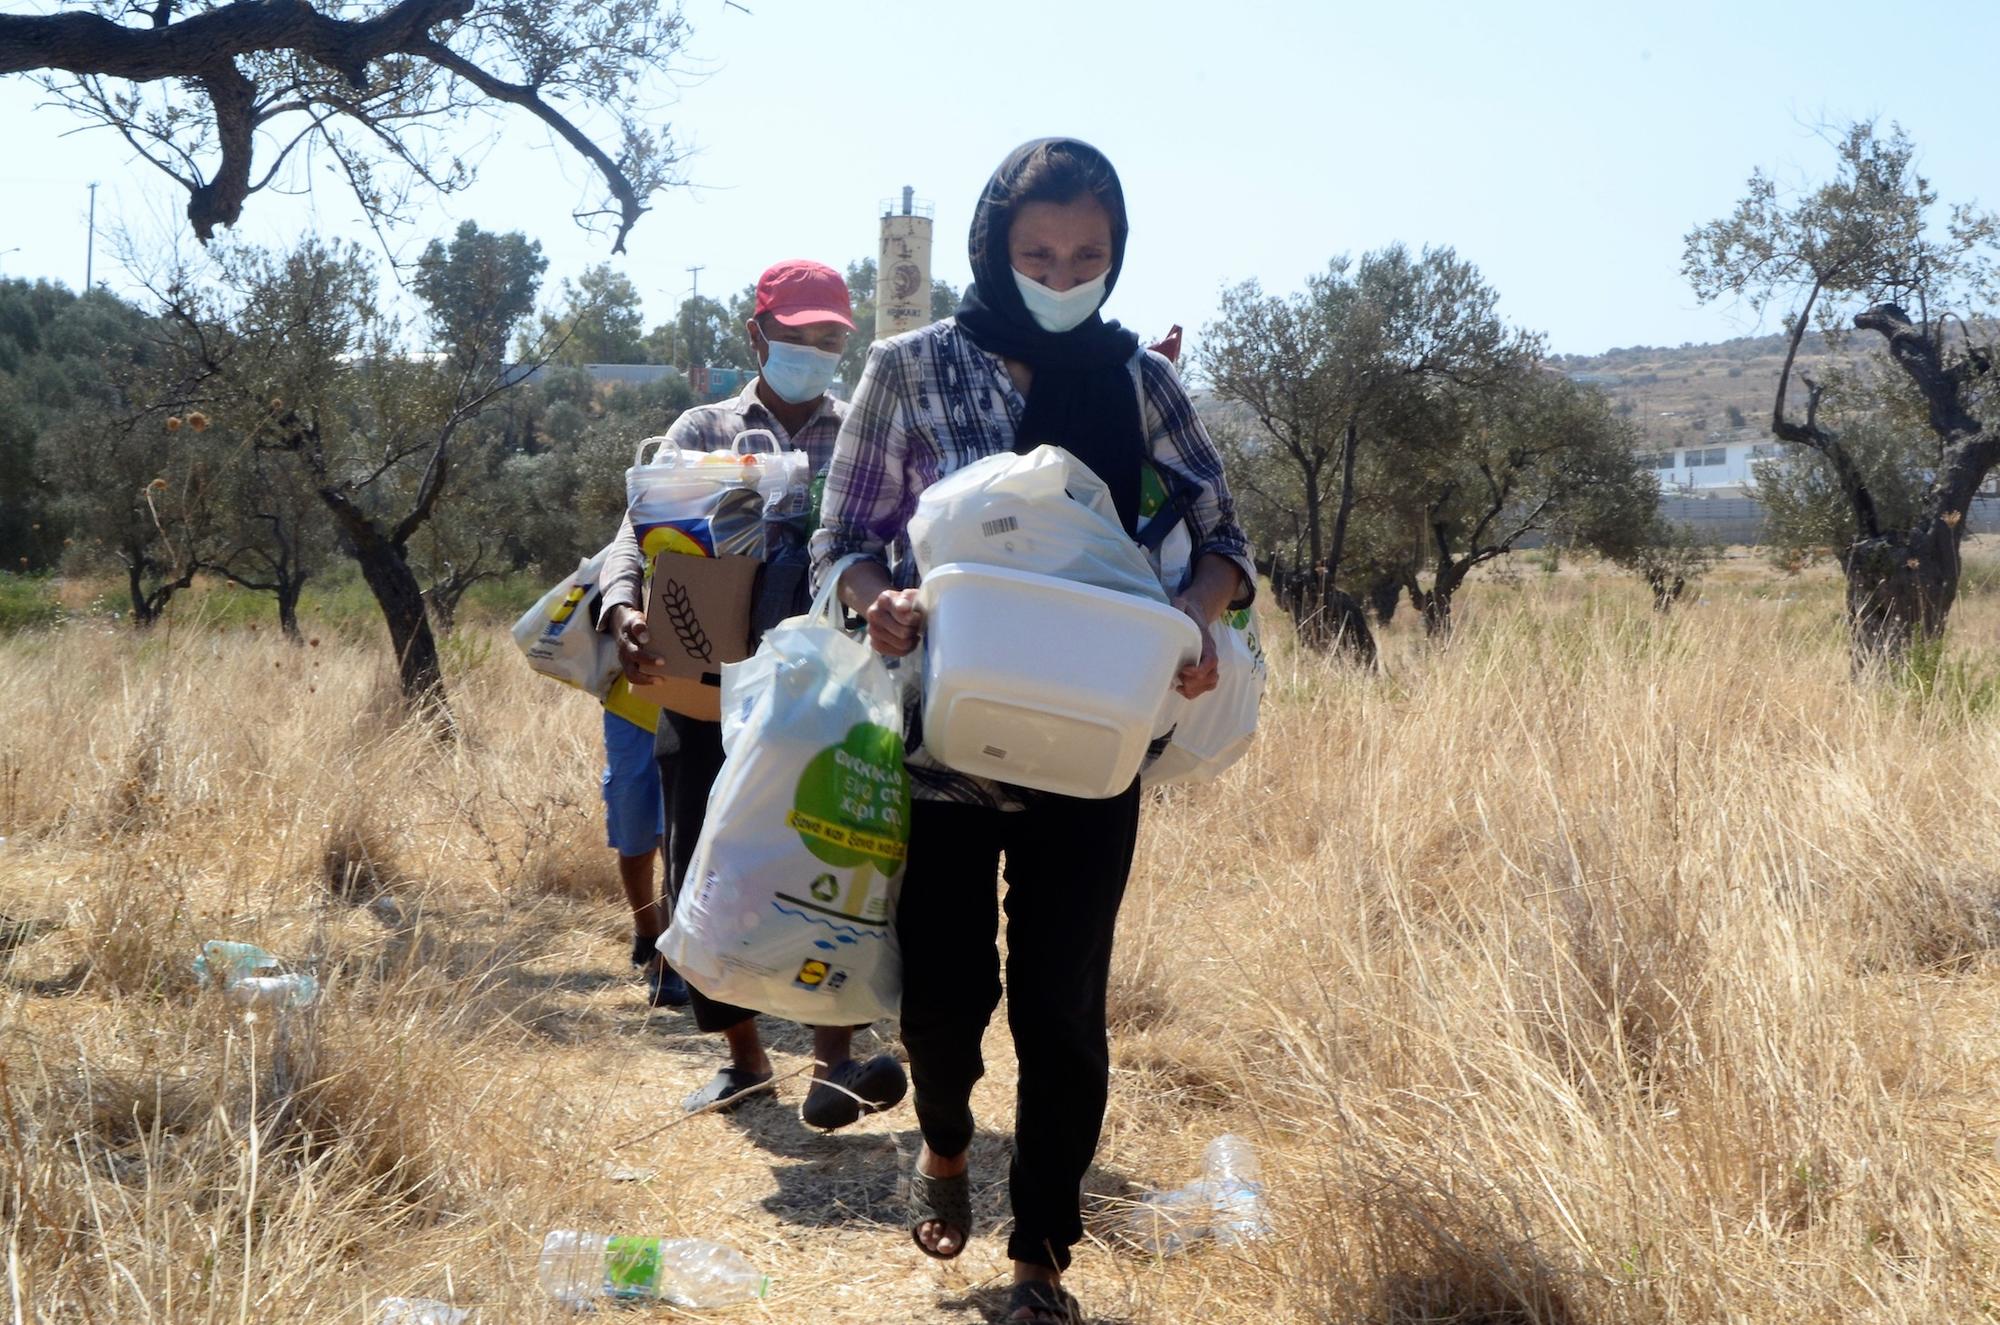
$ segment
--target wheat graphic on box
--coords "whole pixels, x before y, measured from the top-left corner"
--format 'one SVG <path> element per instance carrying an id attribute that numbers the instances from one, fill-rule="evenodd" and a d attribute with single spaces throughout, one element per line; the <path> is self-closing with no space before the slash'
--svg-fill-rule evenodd
<path id="1" fill-rule="evenodd" d="M 660 599 L 668 619 L 685 651 L 690 657 L 707 662 L 713 662 L 712 644 L 702 627 L 686 588 L 676 580 L 666 579 L 660 589 Z"/>

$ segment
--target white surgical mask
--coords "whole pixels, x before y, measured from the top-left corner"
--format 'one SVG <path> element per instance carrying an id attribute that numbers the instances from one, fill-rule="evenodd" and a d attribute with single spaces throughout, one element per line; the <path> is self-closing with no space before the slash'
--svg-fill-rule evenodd
<path id="1" fill-rule="evenodd" d="M 768 341 L 768 355 L 760 373 L 764 380 L 781 399 L 793 404 L 803 404 L 816 399 L 824 393 L 836 374 L 842 356 L 808 346 L 780 341 Z"/>
<path id="2" fill-rule="evenodd" d="M 1097 310 L 1103 301 L 1110 270 L 1109 266 L 1100 276 L 1059 293 L 1012 268 L 1012 273 L 1029 314 L 1042 329 L 1051 333 L 1062 333 L 1081 325 Z"/>

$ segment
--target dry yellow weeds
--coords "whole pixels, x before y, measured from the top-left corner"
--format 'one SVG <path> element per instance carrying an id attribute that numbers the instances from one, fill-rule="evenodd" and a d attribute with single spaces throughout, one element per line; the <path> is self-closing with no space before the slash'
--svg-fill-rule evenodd
<path id="1" fill-rule="evenodd" d="M 1151 805 L 1113 982 L 1114 1100 L 1088 1193 L 1108 1205 L 1191 1177 L 1211 1136 L 1239 1130 L 1261 1147 L 1279 1236 L 1244 1254 L 1210 1249 L 1160 1262 L 1089 1244 L 1071 1279 L 1095 1321 L 1932 1322 L 1992 1319 L 2000 1298 L 2000 966 L 2000 718 L 1948 697 L 1927 702 L 1850 685 L 1826 579 L 1774 582 L 1735 562 L 1701 604 L 1662 624 L 1632 586 L 1566 569 L 1474 586 L 1452 651 L 1426 649 L 1407 616 L 1386 638 L 1387 673 L 1370 678 L 1295 655 L 1275 624 L 1267 728 L 1247 761 L 1216 787 L 1170 793 Z M 908 1106 L 828 1139 L 798 1124 L 796 1080 L 773 1103 L 654 1132 L 716 1060 L 682 1014 L 641 1008 L 596 807 L 597 715 L 588 701 L 530 677 L 500 642 L 455 681 L 464 739 L 442 748 L 397 725 L 377 653 L 342 641 L 303 651 L 261 634 L 75 628 L 0 642 L 0 970 L 0 1193 L 9 1319 L 38 1322 L 367 1322 L 391 1294 L 475 1304 L 485 1325 L 563 1319 L 535 1287 L 534 1252 L 551 1226 L 720 1237 L 777 1277 L 773 1301 L 721 1319 L 979 1321 L 998 1304 L 1012 1054 L 996 1033 L 978 1097 L 978 1239 L 959 1263 L 928 1263 L 908 1243 L 899 1192 L 916 1143 Z M 252 1018 L 195 987 L 188 960 L 207 937 L 253 940 L 320 975 L 327 994 L 314 1013 Z M 1960 651 L 1990 648 L 2000 611 L 1974 600 L 1953 623 Z M 781 1073 L 805 1063 L 806 1035 L 772 1028 Z"/>

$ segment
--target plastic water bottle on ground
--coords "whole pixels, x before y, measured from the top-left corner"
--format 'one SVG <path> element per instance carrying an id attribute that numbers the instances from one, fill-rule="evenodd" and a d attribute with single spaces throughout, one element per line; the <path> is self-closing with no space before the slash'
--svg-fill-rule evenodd
<path id="1" fill-rule="evenodd" d="M 716 1307 L 760 1300 L 768 1293 L 770 1281 L 734 1249 L 704 1240 L 611 1235 L 558 1229 L 546 1234 L 537 1273 L 544 1290 L 566 1305 L 582 1308 L 599 1298 L 630 1300 L 661 1299 L 684 1308 Z"/>
<path id="2" fill-rule="evenodd" d="M 1199 1181 L 1175 1190 L 1154 1193 L 1125 1213 L 1121 1231 L 1124 1239 L 1141 1250 L 1157 1256 L 1171 1256 L 1182 1252 L 1209 1235 L 1213 1220 L 1212 1203 L 1204 1182 Z"/>
<path id="3" fill-rule="evenodd" d="M 1207 1188 L 1212 1210 L 1211 1236 L 1221 1245 L 1239 1245 L 1265 1236 L 1271 1230 L 1265 1213 L 1258 1157 L 1248 1141 L 1234 1134 L 1225 1134 L 1210 1142 L 1206 1150 L 1203 1185 Z"/>
<path id="4" fill-rule="evenodd" d="M 470 1315 L 470 1309 L 452 1307 L 442 1302 L 426 1298 L 410 1299 L 397 1297 L 385 1299 L 379 1304 L 379 1315 L 375 1325 L 464 1325 Z"/>
<path id="5" fill-rule="evenodd" d="M 1157 1256 L 1180 1254 L 1207 1237 L 1224 1246 L 1236 1246 L 1263 1237 L 1270 1231 L 1264 1208 L 1257 1156 L 1247 1139 L 1228 1133 L 1208 1143 L 1202 1177 L 1176 1190 L 1153 1193 L 1127 1214 L 1122 1231 L 1126 1240 Z"/>
<path id="6" fill-rule="evenodd" d="M 275 976 L 247 976 L 233 980 L 227 987 L 228 997 L 236 1003 L 255 1008 L 294 1009 L 310 1005 L 318 996 L 318 985 L 313 976 L 302 972 Z"/>
<path id="7" fill-rule="evenodd" d="M 203 944 L 192 965 L 196 976 L 205 983 L 213 982 L 228 987 L 257 971 L 279 967 L 279 960 L 260 947 L 246 943 L 212 940 Z"/>

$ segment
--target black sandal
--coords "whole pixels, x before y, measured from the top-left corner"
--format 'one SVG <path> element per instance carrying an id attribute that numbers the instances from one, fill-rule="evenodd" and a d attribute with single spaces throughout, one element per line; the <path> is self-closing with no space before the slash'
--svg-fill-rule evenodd
<path id="1" fill-rule="evenodd" d="M 1080 1307 L 1075 1298 L 1058 1285 L 1039 1280 L 1024 1280 L 1014 1284 L 1009 1297 L 1005 1321 L 1021 1320 L 1024 1325 L 1078 1325 L 1082 1320 Z M 1026 1309 L 1032 1314 L 1018 1318 L 1014 1313 Z"/>
<path id="2" fill-rule="evenodd" d="M 912 1171 L 910 1183 L 910 1206 L 915 1219 L 910 1235 L 921 1252 L 935 1259 L 950 1260 L 962 1253 L 972 1230 L 969 1172 L 947 1177 L 927 1175 L 919 1167 Z M 938 1251 L 923 1239 L 921 1230 L 928 1222 L 959 1233 L 958 1248 L 949 1252 Z"/>

